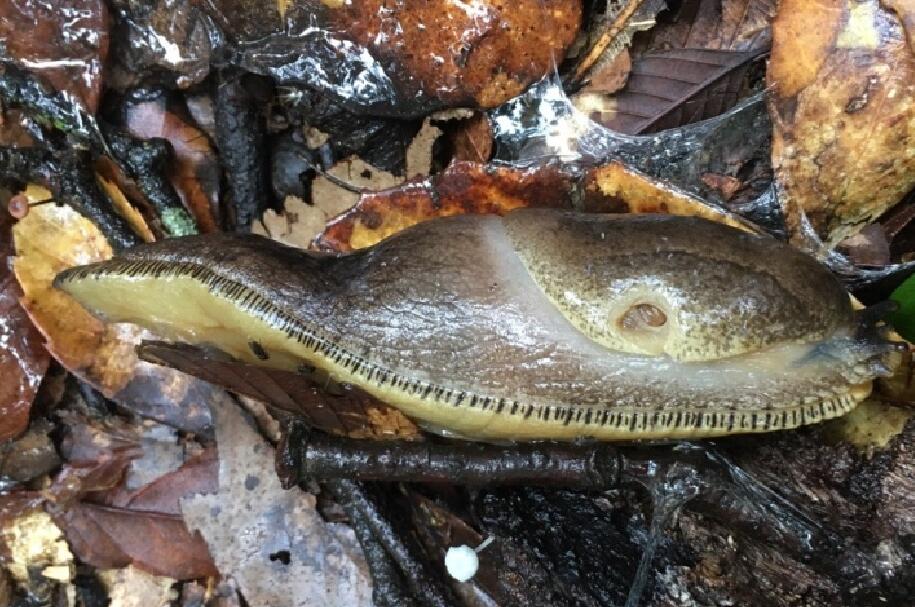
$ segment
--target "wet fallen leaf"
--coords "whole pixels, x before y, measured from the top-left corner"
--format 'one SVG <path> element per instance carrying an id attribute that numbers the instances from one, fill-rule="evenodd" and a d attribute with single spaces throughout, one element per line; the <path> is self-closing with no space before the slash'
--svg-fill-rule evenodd
<path id="1" fill-rule="evenodd" d="M 591 212 L 658 213 L 678 215 L 697 216 L 743 230 L 751 231 L 759 231 L 746 221 L 728 211 L 711 206 L 699 198 L 663 182 L 651 179 L 642 173 L 619 162 L 614 161 L 586 172 L 581 187 L 583 198 L 584 210 Z"/>
<path id="2" fill-rule="evenodd" d="M 0 208 L 0 379 L 0 442 L 13 438 L 24 432 L 28 425 L 30 408 L 36 392 L 49 364 L 49 356 L 43 345 L 41 336 L 19 304 L 20 290 L 9 267 L 8 259 L 12 254 L 12 217 Z"/>
<path id="3" fill-rule="evenodd" d="M 528 170 L 457 161 L 428 179 L 408 181 L 401 186 L 375 192 L 364 193 L 352 209 L 330 222 L 315 242 L 319 249 L 346 251 L 369 246 L 407 227 L 428 219 L 467 213 L 492 213 L 503 214 L 516 208 L 531 206 L 545 206 L 562 207 L 569 204 L 563 195 L 571 186 L 571 178 L 552 165 Z"/>
<path id="4" fill-rule="evenodd" d="M 772 155 L 776 175 L 784 191 L 783 205 L 794 240 L 804 242 L 816 236 L 831 248 L 886 211 L 915 185 L 915 157 L 912 153 L 915 130 L 915 57 L 899 14 L 875 0 L 833 2 L 797 0 L 781 1 L 774 26 L 774 40 L 767 78 L 774 91 L 770 107 L 775 128 Z"/>
<path id="5" fill-rule="evenodd" d="M 190 459 L 178 469 L 163 475 L 133 492 L 125 488 L 125 472 L 129 462 L 143 454 L 132 449 L 126 453 L 121 450 L 101 452 L 95 461 L 70 462 L 55 480 L 48 495 L 54 496 L 54 504 L 50 509 L 58 525 L 63 529 L 74 553 L 83 561 L 102 568 L 124 567 L 131 564 L 149 573 L 183 579 L 211 576 L 217 574 L 204 542 L 197 534 L 189 532 L 180 515 L 178 503 L 181 498 L 201 492 L 215 490 L 216 472 L 215 453 L 211 450 Z"/>
<path id="6" fill-rule="evenodd" d="M 775 13 L 776 0 L 685 0 L 677 7 L 671 5 L 670 10 L 659 15 L 658 24 L 649 31 L 639 35 L 633 46 L 633 51 L 637 57 L 648 51 L 691 48 L 714 49 L 737 51 L 748 51 L 769 47 L 771 40 L 771 21 Z"/>
<path id="7" fill-rule="evenodd" d="M 697 197 L 645 175 L 618 162 L 592 167 L 575 176 L 550 163 L 525 169 L 466 162 L 456 162 L 426 180 L 413 180 L 395 188 L 363 194 L 354 208 L 330 222 L 314 244 L 319 250 L 346 251 L 367 247 L 412 225 L 432 218 L 471 213 L 503 214 L 521 207 L 573 208 L 573 199 L 579 210 L 591 212 L 665 213 L 698 216 L 748 230 L 754 230 L 747 222 L 724 210 L 712 206 Z"/>
<path id="8" fill-rule="evenodd" d="M 356 157 L 350 157 L 336 164 L 323 175 L 316 177 L 312 183 L 311 204 L 299 198 L 290 196 L 285 199 L 282 214 L 269 209 L 258 222 L 254 223 L 253 232 L 293 246 L 307 248 L 316 235 L 320 234 L 329 220 L 353 207 L 360 199 L 359 190 L 380 190 L 398 185 L 403 179 L 373 166 Z"/>
<path id="9" fill-rule="evenodd" d="M 136 412 L 196 432 L 205 432 L 209 424 L 208 405 L 226 396 L 218 389 L 173 371 L 138 361 L 133 347 L 144 338 L 154 338 L 151 334 L 130 325 L 106 325 L 91 316 L 74 300 L 51 286 L 54 276 L 64 268 L 111 258 L 111 248 L 96 227 L 69 207 L 46 204 L 34 207 L 14 228 L 15 258 L 13 264 L 14 273 L 23 291 L 22 305 L 45 338 L 47 348 L 66 368 L 88 381 L 108 397 Z M 29 190 L 32 199 L 40 199 L 44 194 L 37 190 Z"/>
<path id="10" fill-rule="evenodd" d="M 305 419 L 310 425 L 325 432 L 357 438 L 374 438 L 411 440 L 420 438 L 421 434 L 418 428 L 401 412 L 357 389 L 346 389 L 302 374 L 252 365 L 232 360 L 228 356 L 211 352 L 190 345 L 149 342 L 140 346 L 140 355 L 146 360 L 169 366 Z"/>
<path id="11" fill-rule="evenodd" d="M 71 94 L 82 103 L 90 113 L 95 113 L 101 93 L 103 69 L 108 49 L 108 10 L 104 0 L 51 0 L 40 2 L 32 0 L 6 0 L 0 4 L 0 42 L 3 46 L 5 55 L 44 79 L 57 89 Z"/>
<path id="12" fill-rule="evenodd" d="M 219 493 L 182 500 L 181 507 L 189 526 L 201 531 L 221 571 L 231 572 L 248 604 L 278 607 L 321 604 L 330 606 L 369 607 L 372 603 L 371 581 L 359 546 L 351 529 L 338 524 L 326 523 L 315 509 L 315 496 L 296 490 L 283 491 L 275 472 L 273 448 L 264 441 L 236 406 L 215 409 L 217 442 L 219 450 Z"/>
<path id="13" fill-rule="evenodd" d="M 216 153 L 205 133 L 166 108 L 165 98 L 157 100 L 126 104 L 124 112 L 125 127 L 133 135 L 144 139 L 163 138 L 168 140 L 174 153 L 168 176 L 184 204 L 192 213 L 202 233 L 208 233 L 217 230 L 215 212 L 219 207 L 219 191 L 220 169 Z"/>
<path id="14" fill-rule="evenodd" d="M 492 133 L 488 118 L 484 113 L 478 112 L 471 117 L 458 122 L 448 132 L 448 136 L 452 150 L 452 159 L 459 161 L 486 162 L 491 158 L 493 148 Z"/>
<path id="15" fill-rule="evenodd" d="M 676 127 L 719 115 L 728 109 L 749 92 L 747 77 L 752 62 L 758 58 L 762 51 L 738 52 L 722 50 L 689 49 L 648 52 L 634 61 L 625 87 L 611 98 L 599 97 L 596 105 L 594 97 L 576 97 L 575 102 L 577 107 L 588 114 L 591 119 L 615 131 L 630 134 L 653 132 Z"/>

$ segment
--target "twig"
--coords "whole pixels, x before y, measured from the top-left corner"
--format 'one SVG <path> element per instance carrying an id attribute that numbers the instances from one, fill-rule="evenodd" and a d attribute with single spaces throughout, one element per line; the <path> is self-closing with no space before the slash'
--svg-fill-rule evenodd
<path id="1" fill-rule="evenodd" d="M 388 555 L 395 561 L 404 575 L 405 580 L 411 594 L 428 607 L 451 607 L 454 603 L 448 592 L 429 571 L 427 559 L 416 554 L 414 546 L 408 545 L 381 511 L 376 502 L 366 491 L 364 486 L 354 480 L 336 479 L 324 483 L 350 517 L 357 524 L 371 530 L 372 537 L 383 546 Z"/>
<path id="2" fill-rule="evenodd" d="M 410 482 L 442 482 L 470 485 L 524 484 L 573 486 L 596 489 L 612 487 L 620 481 L 621 457 L 617 448 L 604 444 L 582 446 L 571 444 L 527 444 L 507 447 L 470 443 L 437 444 L 425 442 L 355 440 L 311 433 L 298 426 L 285 435 L 278 453 L 278 470 L 289 485 L 307 479 L 322 480 L 340 478 Z"/>
<path id="3" fill-rule="evenodd" d="M 158 138 L 147 140 L 138 139 L 106 126 L 104 133 L 114 157 L 125 171 L 136 183 L 158 216 L 165 233 L 170 236 L 179 236 L 198 233 L 196 222 L 185 208 L 171 183 L 166 177 L 167 165 L 171 155 L 171 146 L 167 140 Z"/>

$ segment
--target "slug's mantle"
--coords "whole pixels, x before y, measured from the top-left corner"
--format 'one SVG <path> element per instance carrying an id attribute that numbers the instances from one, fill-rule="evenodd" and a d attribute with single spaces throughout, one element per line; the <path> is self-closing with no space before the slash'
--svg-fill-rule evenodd
<path id="1" fill-rule="evenodd" d="M 319 368 L 340 382 L 353 384 L 397 407 L 432 429 L 480 439 L 608 439 L 696 437 L 787 429 L 845 414 L 870 392 L 871 379 L 886 372 L 893 345 L 861 326 L 840 283 L 814 260 L 773 239 L 690 217 L 586 215 L 548 210 L 521 210 L 505 216 L 454 216 L 417 225 L 366 250 L 332 257 L 290 248 L 256 236 L 221 234 L 177 239 L 136 247 L 114 260 L 63 271 L 54 283 L 106 321 L 139 323 L 169 338 L 210 344 L 243 361 L 290 370 Z"/>

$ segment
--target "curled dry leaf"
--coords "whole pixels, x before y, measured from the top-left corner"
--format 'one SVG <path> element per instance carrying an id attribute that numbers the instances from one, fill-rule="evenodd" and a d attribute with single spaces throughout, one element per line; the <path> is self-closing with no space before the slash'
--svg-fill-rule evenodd
<path id="1" fill-rule="evenodd" d="M 754 229 L 737 216 L 709 205 L 695 196 L 651 178 L 618 162 L 592 167 L 575 176 L 550 163 L 526 169 L 456 161 L 443 171 L 425 180 L 413 180 L 395 188 L 363 194 L 354 208 L 330 222 L 314 244 L 321 250 L 346 251 L 367 247 L 410 226 L 432 218 L 472 213 L 504 214 L 517 208 L 528 207 L 575 208 L 591 212 L 665 213 L 698 216 L 748 230 Z"/>
<path id="2" fill-rule="evenodd" d="M 899 201 L 915 184 L 915 54 L 910 43 L 912 3 L 846 0 L 840 2 L 785 0 L 780 4 L 774 27 L 773 47 L 767 78 L 774 91 L 770 106 L 774 124 L 772 159 L 778 181 L 784 190 L 783 205 L 793 238 L 802 241 L 814 235 L 830 247 L 853 234 Z M 807 222 L 814 232 L 808 234 Z"/>
<path id="3" fill-rule="evenodd" d="M 0 208 L 0 442 L 14 438 L 25 431 L 29 422 L 29 413 L 34 396 L 49 364 L 49 356 L 43 345 L 40 333 L 36 329 L 19 303 L 21 293 L 8 264 L 8 258 L 12 255 L 11 218 L 4 210 Z"/>
<path id="4" fill-rule="evenodd" d="M 190 431 L 203 432 L 209 427 L 208 404 L 226 397 L 223 392 L 198 380 L 138 360 L 133 347 L 150 334 L 130 325 L 106 325 L 93 317 L 67 295 L 51 287 L 54 276 L 65 268 L 107 259 L 112 256 L 111 247 L 96 227 L 69 207 L 46 204 L 34 207 L 13 229 L 16 256 L 13 263 L 14 273 L 23 291 L 22 305 L 45 338 L 47 350 L 65 367 L 93 385 L 106 396 L 137 412 Z M 28 192 L 33 199 L 49 198 L 49 193 L 32 188 Z"/>
<path id="5" fill-rule="evenodd" d="M 5 55 L 42 77 L 58 90 L 69 93 L 82 102 L 86 110 L 94 114 L 101 94 L 102 73 L 108 49 L 108 10 L 104 0 L 51 0 L 39 2 L 32 0 L 6 0 L 0 4 L 0 39 Z"/>
<path id="6" fill-rule="evenodd" d="M 341 161 L 313 180 L 311 188 L 311 204 L 295 196 L 286 196 L 281 214 L 271 210 L 266 211 L 259 222 L 254 223 L 252 231 L 288 245 L 306 248 L 316 236 L 322 232 L 328 220 L 348 210 L 360 200 L 359 190 L 372 191 L 398 186 L 403 179 L 369 164 L 357 157 L 353 156 Z"/>
<path id="7" fill-rule="evenodd" d="M 217 230 L 216 211 L 219 205 L 219 190 L 220 170 L 216 153 L 205 133 L 173 112 L 168 111 L 164 99 L 127 104 L 124 113 L 126 129 L 133 135 L 144 139 L 161 138 L 168 140 L 174 153 L 168 176 L 185 206 L 193 215 L 201 232 L 208 233 Z"/>

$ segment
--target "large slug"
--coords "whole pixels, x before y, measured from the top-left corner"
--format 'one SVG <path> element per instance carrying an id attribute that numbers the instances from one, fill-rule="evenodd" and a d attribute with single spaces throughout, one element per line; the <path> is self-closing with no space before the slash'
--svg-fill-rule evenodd
<path id="1" fill-rule="evenodd" d="M 175 239 L 133 248 L 114 260 L 64 271 L 55 282 L 106 321 L 139 323 L 167 337 L 214 345 L 241 360 L 293 370 L 315 366 L 390 403 L 431 429 L 478 439 L 614 439 L 711 436 L 792 428 L 845 414 L 869 393 L 872 378 L 886 373 L 893 345 L 861 328 L 845 291 L 831 274 L 811 258 L 775 240 L 692 217 L 587 215 L 544 210 L 521 210 L 505 216 L 461 216 L 421 223 L 366 250 L 331 257 L 290 248 L 259 237 L 225 234 Z"/>

